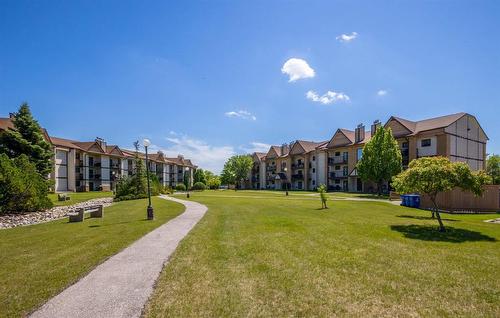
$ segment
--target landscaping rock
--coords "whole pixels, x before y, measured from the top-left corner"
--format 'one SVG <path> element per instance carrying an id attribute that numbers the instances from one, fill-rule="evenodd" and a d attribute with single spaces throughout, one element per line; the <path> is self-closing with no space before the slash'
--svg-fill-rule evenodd
<path id="1" fill-rule="evenodd" d="M 72 205 L 64 206 L 57 206 L 45 211 L 23 213 L 5 214 L 0 216 L 0 229 L 13 228 L 13 227 L 31 225 L 50 221 L 66 217 L 68 213 L 74 212 L 77 209 L 97 205 L 102 205 L 105 207 L 110 206 L 113 202 L 113 198 L 98 198 Z"/>

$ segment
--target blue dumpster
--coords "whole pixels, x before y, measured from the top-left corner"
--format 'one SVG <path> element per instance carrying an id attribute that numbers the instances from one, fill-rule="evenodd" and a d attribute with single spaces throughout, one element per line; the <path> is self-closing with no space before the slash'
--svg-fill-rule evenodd
<path id="1" fill-rule="evenodd" d="M 419 208 L 420 204 L 420 195 L 412 194 L 407 194 L 405 195 L 401 195 L 402 202 L 401 203 L 402 206 L 410 207 L 415 208 Z"/>
<path id="2" fill-rule="evenodd" d="M 401 206 L 408 206 L 408 196 L 406 195 L 401 195 Z"/>

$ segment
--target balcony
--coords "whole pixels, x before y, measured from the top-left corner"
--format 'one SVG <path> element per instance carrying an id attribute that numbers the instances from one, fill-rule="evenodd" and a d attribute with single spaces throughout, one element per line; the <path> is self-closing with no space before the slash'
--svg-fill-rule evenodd
<path id="1" fill-rule="evenodd" d="M 292 176 L 292 180 L 303 180 L 304 178 L 304 174 L 293 174 Z"/>
<path id="2" fill-rule="evenodd" d="M 332 179 L 339 178 L 347 178 L 348 176 L 348 175 L 347 171 L 334 171 L 329 173 L 329 177 Z"/>
<path id="3" fill-rule="evenodd" d="M 276 166 L 267 166 L 266 169 L 266 171 L 276 171 Z"/>
<path id="4" fill-rule="evenodd" d="M 332 157 L 328 158 L 328 163 L 329 165 L 340 164 L 347 164 L 348 162 L 348 157 L 346 156 L 334 156 L 336 157 Z"/>
<path id="5" fill-rule="evenodd" d="M 296 164 L 292 164 L 292 169 L 303 169 L 305 167 L 304 163 L 300 163 Z"/>

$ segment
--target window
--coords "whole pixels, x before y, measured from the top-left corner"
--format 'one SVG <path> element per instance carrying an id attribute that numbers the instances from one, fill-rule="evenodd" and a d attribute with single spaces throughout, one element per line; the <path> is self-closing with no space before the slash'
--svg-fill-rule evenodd
<path id="1" fill-rule="evenodd" d="M 313 167 L 312 172 L 315 173 L 315 168 L 314 169 Z"/>
<path id="2" fill-rule="evenodd" d="M 335 156 L 340 156 L 340 152 L 335 152 Z"/>
<path id="3" fill-rule="evenodd" d="M 336 165 L 335 168 L 335 170 L 340 170 L 341 169 L 339 165 Z"/>
<path id="4" fill-rule="evenodd" d="M 409 148 L 409 142 L 403 142 L 401 147 L 404 148 Z"/>
<path id="5" fill-rule="evenodd" d="M 425 139 L 421 140 L 421 147 L 430 147 L 431 145 L 431 139 Z"/>
<path id="6" fill-rule="evenodd" d="M 315 156 L 313 156 L 312 159 L 312 161 L 315 161 Z"/>
<path id="7" fill-rule="evenodd" d="M 312 184 L 314 187 L 315 183 L 315 180 L 312 180 Z"/>
<path id="8" fill-rule="evenodd" d="M 362 148 L 358 148 L 357 151 L 357 159 L 358 161 L 361 160 L 362 156 Z"/>

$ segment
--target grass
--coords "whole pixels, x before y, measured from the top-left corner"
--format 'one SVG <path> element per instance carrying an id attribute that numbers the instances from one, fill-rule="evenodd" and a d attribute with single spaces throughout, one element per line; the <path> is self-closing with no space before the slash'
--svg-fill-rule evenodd
<path id="1" fill-rule="evenodd" d="M 139 200 L 119 202 L 104 209 L 104 219 L 86 219 L 80 223 L 68 223 L 67 219 L 31 226 L 0 230 L 0 317 L 17 317 L 25 315 L 76 281 L 105 260 L 155 228 L 181 213 L 184 209 L 183 205 L 157 198 L 153 198 L 153 203 L 155 210 L 155 221 L 145 221 L 147 200 Z"/>
<path id="2" fill-rule="evenodd" d="M 62 201 L 58 201 L 57 193 L 53 193 L 49 194 L 49 199 L 53 202 L 54 206 L 63 206 L 75 204 L 92 199 L 108 197 L 113 197 L 113 192 L 99 191 L 93 191 L 89 192 L 76 192 L 67 194 L 70 198 L 70 200 Z"/>
<path id="3" fill-rule="evenodd" d="M 481 222 L 491 216 L 480 215 L 443 215 L 449 232 L 437 233 L 437 222 L 429 218 L 429 212 L 392 205 L 386 202 L 341 200 L 329 201 L 329 209 L 320 211 L 320 199 L 309 196 L 286 196 L 264 191 L 219 191 L 192 193 L 191 199 L 207 205 L 210 209 L 197 226 L 181 243 L 162 273 L 144 315 L 150 317 L 221 317 L 258 316 L 262 317 L 307 316 L 471 316 L 500 317 L 500 278 L 497 273 L 500 266 L 500 225 Z"/>

